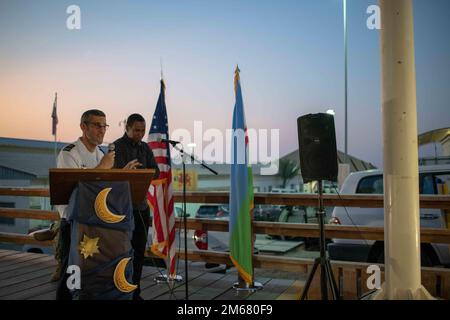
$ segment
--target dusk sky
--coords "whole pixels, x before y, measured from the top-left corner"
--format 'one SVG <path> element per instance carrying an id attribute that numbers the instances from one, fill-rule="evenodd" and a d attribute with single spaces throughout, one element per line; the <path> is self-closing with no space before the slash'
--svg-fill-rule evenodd
<path id="1" fill-rule="evenodd" d="M 216 128 L 224 131 L 231 126 L 234 101 L 234 68 L 239 65 L 248 128 L 265 129 L 280 129 L 280 154 L 284 155 L 298 148 L 296 120 L 300 115 L 334 109 L 338 149 L 344 149 L 344 57 L 342 0 L 282 0 L 278 1 L 244 0 L 211 1 L 201 0 L 160 1 L 78 0 L 0 0 L 0 136 L 34 139 L 51 140 L 51 115 L 54 93 L 58 91 L 58 141 L 74 141 L 80 135 L 79 119 L 82 112 L 91 108 L 99 108 L 106 112 L 110 127 L 104 140 L 108 142 L 114 140 L 124 132 L 118 123 L 131 113 L 139 112 L 150 122 L 159 95 L 160 61 L 162 57 L 170 131 L 181 127 L 192 131 L 194 120 L 203 121 L 203 129 Z M 366 28 L 367 6 L 377 4 L 377 0 L 348 0 L 349 154 L 382 167 L 379 31 Z M 418 125 L 419 133 L 450 125 L 450 0 L 414 0 Z M 81 30 L 66 29 L 66 8 L 73 4 L 81 7 Z"/>

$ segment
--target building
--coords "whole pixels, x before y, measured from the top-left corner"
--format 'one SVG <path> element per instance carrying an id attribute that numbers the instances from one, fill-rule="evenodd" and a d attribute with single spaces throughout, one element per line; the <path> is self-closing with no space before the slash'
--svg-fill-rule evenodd
<path id="1" fill-rule="evenodd" d="M 42 141 L 25 139 L 5 138 L 0 138 L 0 187 L 18 187 L 41 188 L 48 188 L 49 184 L 48 179 L 48 169 L 55 166 L 56 162 L 55 157 L 54 142 Z M 48 198 L 36 197 L 22 197 L 0 196 L 0 207 L 26 209 L 30 209 L 50 210 L 51 207 Z M 5 232 L 26 234 L 31 230 L 48 226 L 49 222 L 40 220 L 4 218 L 0 217 L 0 232 Z M 64 143 L 57 143 L 57 149 L 60 150 L 66 144 Z"/>
<path id="2" fill-rule="evenodd" d="M 429 131 L 419 135 L 418 140 L 419 147 L 425 145 L 430 144 L 434 144 L 435 148 L 435 153 L 434 157 L 423 157 L 419 159 L 419 165 L 429 165 L 446 164 L 450 164 L 450 128 L 442 128 Z M 437 147 L 438 143 L 442 148 L 442 154 L 438 156 Z"/>
<path id="3" fill-rule="evenodd" d="M 56 163 L 55 156 L 55 142 L 24 139 L 6 138 L 0 138 L 0 186 L 19 187 L 48 187 L 48 169 L 54 167 Z M 219 174 L 215 175 L 206 169 L 197 164 L 191 164 L 187 163 L 186 169 L 196 180 L 195 185 L 189 190 L 208 191 L 229 191 L 230 168 L 230 164 L 214 164 L 208 165 Z M 269 165 L 257 164 L 252 165 L 254 180 L 255 192 L 270 192 L 274 189 L 278 189 L 282 187 L 282 177 L 278 175 L 266 175 L 262 174 L 262 168 L 268 168 Z M 372 164 L 349 155 L 350 172 L 366 170 L 376 168 Z M 297 191 L 302 191 L 302 182 L 301 175 L 287 183 L 286 188 Z M 280 158 L 280 161 L 291 161 L 299 167 L 299 152 L 296 150 Z M 174 164 L 173 167 L 177 173 L 181 173 L 182 164 Z M 344 154 L 338 150 L 338 162 L 343 164 Z M 69 143 L 57 143 L 57 153 L 62 148 Z M 34 204 L 31 206 L 38 206 L 38 204 Z"/>
<path id="4" fill-rule="evenodd" d="M 55 151 L 55 143 L 51 141 L 42 141 L 25 139 L 5 138 L 0 138 L 0 187 L 16 187 L 49 188 L 48 169 L 56 166 Z M 217 171 L 218 176 L 197 164 L 187 164 L 186 169 L 190 185 L 187 190 L 194 191 L 229 191 L 230 164 L 214 164 L 210 165 L 213 170 Z M 279 175 L 263 175 L 261 170 L 269 165 L 257 164 L 252 166 L 255 192 L 269 192 L 280 191 L 283 180 Z M 34 197 L 27 198 L 0 196 L 0 207 L 21 208 L 31 208 L 45 210 L 50 210 L 51 208 L 48 198 Z M 4 232 L 25 233 L 32 229 L 41 227 L 46 221 L 0 218 L 0 231 Z M 285 188 L 292 192 L 313 191 L 313 187 L 304 188 L 301 176 L 296 177 L 288 181 Z M 350 172 L 376 168 L 371 164 L 354 157 L 350 156 Z M 174 190 L 182 191 L 182 166 L 173 164 Z M 281 158 L 280 161 L 290 161 L 299 166 L 299 154 L 297 149 Z M 68 143 L 56 143 L 57 153 Z M 338 160 L 342 164 L 343 153 L 338 151 Z M 197 209 L 192 208 L 191 212 Z"/>
<path id="5" fill-rule="evenodd" d="M 197 184 L 195 190 L 208 191 L 229 191 L 230 169 L 230 164 L 214 164 L 208 165 L 219 174 L 215 175 L 208 170 L 203 168 L 198 164 L 186 164 L 186 171 L 190 172 L 194 172 L 198 175 L 196 176 Z M 252 165 L 254 188 L 256 192 L 271 192 L 282 188 L 294 192 L 303 192 L 311 190 L 304 190 L 301 175 L 288 181 L 285 187 L 282 186 L 283 180 L 280 175 L 266 175 L 262 174 L 262 168 L 269 168 L 269 165 L 257 164 Z M 350 172 L 368 170 L 377 168 L 372 164 L 348 155 Z M 300 168 L 299 151 L 295 150 L 279 159 L 279 162 L 284 161 L 291 161 Z M 344 164 L 344 154 L 338 150 L 338 164 Z M 173 167 L 180 170 L 182 165 L 174 165 Z"/>

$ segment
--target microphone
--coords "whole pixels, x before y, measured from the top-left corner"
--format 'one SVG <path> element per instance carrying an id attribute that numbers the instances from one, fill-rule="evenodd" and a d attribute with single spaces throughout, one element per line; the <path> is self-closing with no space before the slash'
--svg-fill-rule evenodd
<path id="1" fill-rule="evenodd" d="M 171 140 L 162 138 L 158 138 L 158 142 L 165 142 L 171 144 L 173 146 L 178 145 L 176 144 L 180 144 L 180 142 L 178 141 Z"/>
<path id="2" fill-rule="evenodd" d="M 115 145 L 114 143 L 110 143 L 108 146 L 108 153 L 114 152 L 115 150 Z M 115 162 L 114 160 L 112 168 L 114 168 L 115 164 Z"/>

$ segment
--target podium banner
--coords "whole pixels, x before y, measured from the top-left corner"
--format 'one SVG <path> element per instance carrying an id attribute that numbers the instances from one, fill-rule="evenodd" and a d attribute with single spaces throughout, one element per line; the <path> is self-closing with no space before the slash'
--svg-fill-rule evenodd
<path id="1" fill-rule="evenodd" d="M 72 290 L 73 298 L 83 300 L 131 299 L 136 286 L 132 284 L 133 264 L 133 252 L 131 244 L 132 232 L 134 228 L 134 224 L 131 201 L 130 187 L 128 182 L 79 182 L 71 197 L 69 205 L 69 220 L 71 224 L 71 244 L 69 258 L 69 265 L 75 265 L 79 267 L 81 272 L 81 289 Z"/>

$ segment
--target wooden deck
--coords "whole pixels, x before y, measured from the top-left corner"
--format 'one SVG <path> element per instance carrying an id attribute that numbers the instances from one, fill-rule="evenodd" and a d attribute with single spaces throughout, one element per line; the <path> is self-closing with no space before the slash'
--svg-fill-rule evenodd
<path id="1" fill-rule="evenodd" d="M 273 300 L 277 299 L 286 300 L 298 299 L 304 280 L 294 278 L 303 276 L 284 273 L 279 275 L 283 278 L 272 278 L 273 273 L 261 270 L 255 270 L 256 280 L 264 285 L 264 289 L 253 293 L 236 293 L 231 287 L 238 277 L 234 268 L 228 270 L 224 273 L 215 273 L 205 272 L 203 267 L 198 264 L 192 264 L 189 269 L 189 300 Z M 55 300 L 56 282 L 50 282 L 50 278 L 55 268 L 56 263 L 53 256 L 0 249 L 0 300 Z M 170 289 L 166 283 L 157 284 L 154 279 L 162 270 L 155 267 L 145 266 L 141 282 L 142 288 L 142 297 L 146 300 L 181 300 L 185 298 L 185 287 L 183 282 L 177 283 L 174 289 Z M 184 270 L 184 262 L 180 261 L 180 275 L 183 276 Z"/>

